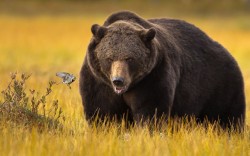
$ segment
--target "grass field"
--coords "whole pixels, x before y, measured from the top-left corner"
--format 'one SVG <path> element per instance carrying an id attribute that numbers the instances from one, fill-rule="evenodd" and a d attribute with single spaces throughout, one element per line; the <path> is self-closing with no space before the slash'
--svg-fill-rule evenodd
<path id="1" fill-rule="evenodd" d="M 244 76 L 247 108 L 246 113 L 246 131 L 242 134 L 219 132 L 212 130 L 212 125 L 206 129 L 203 127 L 195 125 L 182 125 L 180 129 L 172 134 L 170 127 L 162 131 L 150 131 L 146 127 L 142 128 L 138 127 L 129 129 L 113 124 L 89 127 L 83 117 L 83 109 L 79 93 L 78 80 L 72 84 L 71 91 L 67 86 L 61 85 L 56 85 L 52 87 L 53 91 L 49 96 L 46 103 L 49 105 L 53 99 L 58 99 L 66 121 L 60 120 L 64 128 L 63 129 L 47 130 L 41 132 L 35 127 L 29 130 L 23 125 L 1 121 L 0 126 L 0 155 L 59 155 L 150 155 L 221 155 L 246 155 L 250 155 L 250 19 L 250 15 L 246 13 L 232 14 L 220 16 L 212 15 L 197 16 L 193 14 L 188 15 L 179 13 L 159 11 L 154 11 L 154 9 L 147 10 L 148 5 L 144 10 L 128 4 L 127 3 L 125 9 L 132 9 L 138 12 L 144 17 L 178 17 L 194 24 L 203 30 L 211 37 L 220 43 L 231 52 L 238 62 L 242 70 Z M 66 71 L 75 74 L 79 79 L 79 71 L 81 67 L 87 46 L 91 36 L 90 29 L 91 25 L 95 23 L 102 24 L 105 19 L 112 11 L 120 9 L 124 7 L 120 6 L 109 9 L 105 9 L 103 12 L 93 11 L 89 13 L 82 11 L 74 13 L 67 11 L 58 15 L 50 12 L 43 13 L 43 9 L 37 14 L 20 14 L 20 11 L 10 11 L 6 9 L 0 12 L 0 90 L 4 90 L 7 86 L 10 80 L 10 73 L 15 72 L 33 74 L 27 82 L 26 87 L 35 89 L 42 93 L 46 91 L 46 86 L 50 80 L 61 81 L 54 74 L 59 71 Z M 81 9 L 97 9 L 97 4 L 93 5 L 89 4 Z M 28 5 L 39 8 L 37 5 L 32 3 Z M 152 5 L 157 10 L 158 6 Z M 34 13 L 35 11 L 31 9 L 30 12 Z M 0 8 L 4 8 L 2 3 Z M 16 8 L 9 4 L 11 8 Z"/>

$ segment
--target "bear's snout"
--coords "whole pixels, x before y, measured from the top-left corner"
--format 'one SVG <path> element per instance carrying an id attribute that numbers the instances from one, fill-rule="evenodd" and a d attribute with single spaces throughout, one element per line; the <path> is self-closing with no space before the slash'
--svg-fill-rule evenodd
<path id="1" fill-rule="evenodd" d="M 120 60 L 113 62 L 111 66 L 111 72 L 110 79 L 115 93 L 120 94 L 126 92 L 131 82 L 130 74 L 129 73 L 128 65 L 125 61 L 121 61 Z"/>

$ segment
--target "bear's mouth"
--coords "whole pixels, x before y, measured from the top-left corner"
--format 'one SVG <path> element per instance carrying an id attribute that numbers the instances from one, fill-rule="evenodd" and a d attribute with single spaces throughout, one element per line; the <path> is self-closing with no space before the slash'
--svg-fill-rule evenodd
<path id="1" fill-rule="evenodd" d="M 120 95 L 126 92 L 127 91 L 127 87 L 126 86 L 122 87 L 120 87 L 114 86 L 114 89 L 115 93 Z"/>

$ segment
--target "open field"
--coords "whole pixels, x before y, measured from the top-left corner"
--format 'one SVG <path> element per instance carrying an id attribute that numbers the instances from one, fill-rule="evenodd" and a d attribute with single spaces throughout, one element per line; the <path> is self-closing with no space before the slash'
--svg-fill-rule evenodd
<path id="1" fill-rule="evenodd" d="M 48 98 L 48 104 L 54 99 L 58 99 L 60 107 L 62 108 L 65 121 L 60 121 L 65 128 L 62 130 L 40 132 L 35 128 L 31 130 L 25 128 L 21 125 L 15 125 L 3 122 L 0 123 L 0 155 L 74 155 L 184 155 L 250 155 L 250 19 L 250 15 L 246 13 L 232 14 L 220 16 L 212 15 L 196 16 L 193 14 L 188 15 L 171 12 L 158 11 L 154 12 L 158 5 L 153 5 L 154 9 L 146 10 L 149 5 L 143 10 L 135 7 L 128 3 L 125 8 L 139 12 L 141 16 L 148 18 L 157 17 L 164 17 L 181 18 L 194 24 L 206 32 L 211 37 L 225 46 L 237 60 L 242 70 L 245 82 L 245 87 L 247 107 L 246 118 L 246 129 L 244 133 L 240 135 L 236 134 L 218 133 L 214 132 L 210 126 L 206 131 L 203 127 L 185 125 L 177 132 L 172 134 L 170 128 L 161 132 L 157 131 L 150 132 L 147 128 L 136 128 L 128 130 L 113 124 L 107 126 L 89 127 L 83 117 L 83 109 L 78 89 L 78 80 L 72 84 L 71 91 L 67 86 L 61 85 L 53 86 L 53 91 Z M 58 15 L 50 12 L 42 13 L 43 9 L 37 14 L 31 9 L 32 14 L 18 14 L 22 11 L 10 11 L 6 9 L 0 12 L 0 90 L 5 89 L 10 81 L 10 72 L 31 73 L 32 75 L 27 83 L 27 88 L 33 88 L 42 92 L 46 92 L 46 86 L 50 80 L 61 81 L 54 74 L 59 71 L 66 71 L 72 73 L 78 77 L 88 43 L 91 36 L 90 28 L 92 24 L 97 23 L 102 24 L 106 17 L 115 10 L 123 8 L 119 6 L 117 7 L 112 7 L 101 12 L 93 11 L 90 13 L 82 11 L 72 13 L 67 11 Z M 84 6 L 82 9 L 98 8 L 97 4 L 93 5 L 87 4 L 91 6 Z M 32 2 L 30 6 L 36 6 Z M 15 7 L 9 4 L 11 9 Z M 5 8 L 1 4 L 0 8 Z"/>

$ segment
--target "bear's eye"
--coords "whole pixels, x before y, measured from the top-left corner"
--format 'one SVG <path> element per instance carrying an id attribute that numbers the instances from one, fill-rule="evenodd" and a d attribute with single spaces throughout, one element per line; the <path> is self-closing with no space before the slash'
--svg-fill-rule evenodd
<path id="1" fill-rule="evenodd" d="M 110 58 L 107 58 L 107 60 L 110 64 L 111 63 L 114 61 Z"/>
<path id="2" fill-rule="evenodd" d="M 133 58 L 127 58 L 126 61 L 128 62 L 132 62 L 133 60 Z"/>

